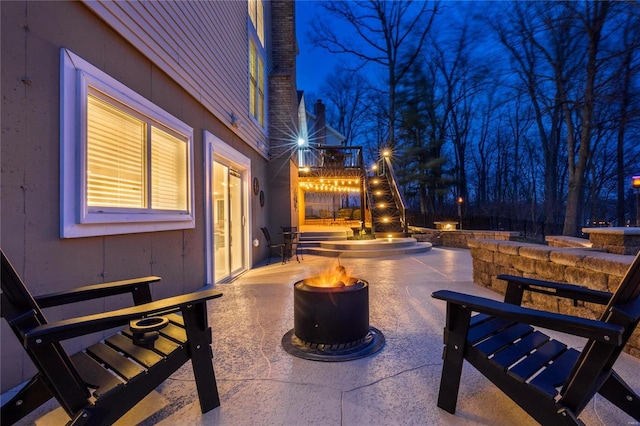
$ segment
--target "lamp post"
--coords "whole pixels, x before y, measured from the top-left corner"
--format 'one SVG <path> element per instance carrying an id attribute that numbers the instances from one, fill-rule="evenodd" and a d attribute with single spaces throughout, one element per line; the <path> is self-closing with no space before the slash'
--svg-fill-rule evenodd
<path id="1" fill-rule="evenodd" d="M 634 190 L 636 197 L 636 227 L 640 227 L 640 175 L 636 175 L 632 176 L 632 186 Z"/>
<path id="2" fill-rule="evenodd" d="M 458 215 L 459 219 L 460 229 L 461 231 L 463 229 L 462 220 L 462 212 L 461 208 L 463 201 L 464 201 L 462 197 L 458 197 L 457 201 L 458 205 Z"/>

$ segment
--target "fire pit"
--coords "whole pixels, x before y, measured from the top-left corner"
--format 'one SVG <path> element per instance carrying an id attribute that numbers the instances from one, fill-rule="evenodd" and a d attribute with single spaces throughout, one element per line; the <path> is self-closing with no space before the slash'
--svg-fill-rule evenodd
<path id="1" fill-rule="evenodd" d="M 384 346 L 385 340 L 383 335 L 379 330 L 369 326 L 368 282 L 347 276 L 342 266 L 337 266 L 337 275 L 316 277 L 296 282 L 294 286 L 294 328 L 284 335 L 282 341 L 283 348 L 289 353 L 300 358 L 319 361 L 345 361 L 361 358 L 377 352 Z"/>

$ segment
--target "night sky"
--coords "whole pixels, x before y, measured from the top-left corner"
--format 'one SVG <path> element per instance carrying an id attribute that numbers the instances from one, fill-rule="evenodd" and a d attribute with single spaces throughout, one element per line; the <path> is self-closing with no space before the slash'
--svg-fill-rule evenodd
<path id="1" fill-rule="evenodd" d="M 312 46 L 308 39 L 307 35 L 311 28 L 311 22 L 319 16 L 321 11 L 320 5 L 321 1 L 302 0 L 296 2 L 296 25 L 297 39 L 299 47 L 299 54 L 297 58 L 297 84 L 298 90 L 303 90 L 309 93 L 319 93 L 319 89 L 326 79 L 327 75 L 331 73 L 340 60 L 345 60 L 346 58 L 340 55 L 328 53 L 326 50 Z"/>

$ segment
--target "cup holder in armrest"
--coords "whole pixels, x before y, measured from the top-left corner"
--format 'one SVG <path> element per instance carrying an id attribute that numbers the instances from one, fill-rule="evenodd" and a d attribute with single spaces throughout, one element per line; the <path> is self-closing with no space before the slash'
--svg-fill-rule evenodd
<path id="1" fill-rule="evenodd" d="M 159 338 L 159 330 L 165 327 L 169 322 L 168 318 L 164 317 L 147 317 L 130 321 L 129 326 L 133 334 L 133 343 L 138 346 L 149 348 L 153 347 L 154 342 Z"/>

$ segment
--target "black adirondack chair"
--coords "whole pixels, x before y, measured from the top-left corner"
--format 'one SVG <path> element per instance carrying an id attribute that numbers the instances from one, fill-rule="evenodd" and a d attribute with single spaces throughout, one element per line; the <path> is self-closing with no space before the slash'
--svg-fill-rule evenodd
<path id="1" fill-rule="evenodd" d="M 39 372 L 11 399 L 2 406 L 0 417 L 3 425 L 13 424 L 54 396 L 71 418 L 70 424 L 112 424 L 190 359 L 192 363 L 202 413 L 206 412 L 220 405 L 212 361 L 211 332 L 207 322 L 206 301 L 223 295 L 220 291 L 211 290 L 152 301 L 149 284 L 161 280 L 154 276 L 82 287 L 70 291 L 40 296 L 32 296 L 2 250 L 1 277 L 1 314 L 9 324 Z M 49 307 L 131 292 L 135 306 L 108 312 L 54 322 L 47 322 L 42 310 Z M 71 356 L 66 353 L 60 341 L 119 326 L 126 326 L 122 331 Z"/>
<path id="2" fill-rule="evenodd" d="M 497 386 L 532 417 L 543 425 L 582 424 L 578 417 L 595 393 L 599 393 L 636 420 L 640 422 L 640 398 L 613 369 L 613 365 L 639 322 L 640 314 L 640 252 L 614 294 L 572 285 L 506 275 L 497 275 L 508 283 L 504 302 L 443 290 L 433 293 L 433 297 L 447 302 L 446 324 L 444 334 L 444 359 L 437 406 L 451 413 L 455 413 L 463 362 L 466 360 Z M 599 321 L 527 308 L 520 306 L 525 290 L 591 303 L 605 305 L 604 312 Z M 586 344 L 581 351 L 573 349 L 533 328 L 533 325 L 586 338 Z"/>

